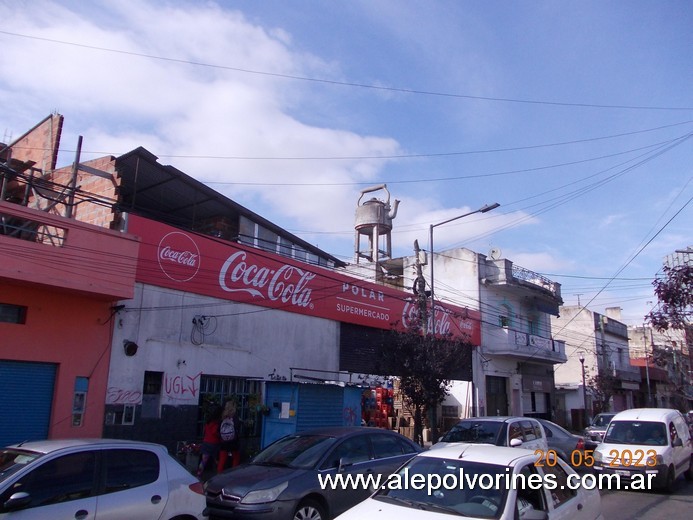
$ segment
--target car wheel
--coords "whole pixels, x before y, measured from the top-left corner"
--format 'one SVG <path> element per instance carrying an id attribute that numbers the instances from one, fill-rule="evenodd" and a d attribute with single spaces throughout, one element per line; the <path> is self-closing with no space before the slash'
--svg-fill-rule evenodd
<path id="1" fill-rule="evenodd" d="M 304 500 L 298 506 L 294 514 L 293 520 L 328 520 L 323 506 L 314 500 Z"/>
<path id="2" fill-rule="evenodd" d="M 667 493 L 672 493 L 674 490 L 676 478 L 675 477 L 675 471 L 673 467 L 674 466 L 670 466 L 667 473 L 666 483 L 664 488 Z"/>
<path id="3" fill-rule="evenodd" d="M 689 481 L 693 480 L 693 455 L 691 455 L 691 457 L 688 470 L 684 473 L 685 478 Z"/>

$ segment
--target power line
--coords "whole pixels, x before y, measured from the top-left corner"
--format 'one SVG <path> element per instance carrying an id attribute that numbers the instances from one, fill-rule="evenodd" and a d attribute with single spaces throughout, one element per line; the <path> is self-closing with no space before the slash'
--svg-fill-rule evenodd
<path id="1" fill-rule="evenodd" d="M 574 102 L 567 102 L 513 98 L 495 97 L 435 91 L 352 82 L 310 77 L 242 68 L 169 57 L 90 45 L 0 30 L 0 34 L 68 46 L 157 60 L 195 66 L 285 79 L 339 86 L 426 96 L 522 104 L 587 108 L 674 111 L 686 111 L 693 110 L 693 107 L 670 107 L 639 105 L 601 104 Z"/>
<path id="2" fill-rule="evenodd" d="M 547 148 L 600 141 L 650 132 L 690 124 L 693 120 L 689 120 L 667 125 L 635 131 L 596 137 L 551 143 L 479 150 L 401 154 L 366 156 L 231 156 L 216 155 L 158 154 L 158 157 L 173 159 L 249 160 L 256 161 L 270 160 L 275 161 L 291 161 L 295 160 L 306 161 L 317 160 L 321 161 L 364 160 L 388 160 L 418 158 L 453 157 L 458 156 L 499 153 Z M 463 176 L 406 180 L 396 180 L 382 181 L 390 184 L 415 183 L 489 177 L 542 170 L 568 166 L 605 159 L 667 144 L 676 139 L 672 139 L 610 154 L 567 162 L 522 169 L 497 172 L 474 174 Z M 311 185 L 340 186 L 363 185 L 367 182 L 321 183 L 271 183 L 206 181 L 206 184 L 250 185 L 294 186 Z M 83 149 L 81 153 L 99 155 L 123 155 L 119 152 L 109 151 L 92 151 Z M 24 146 L 15 143 L 13 149 L 47 151 L 47 148 Z M 72 149 L 61 147 L 61 153 L 76 152 Z"/>

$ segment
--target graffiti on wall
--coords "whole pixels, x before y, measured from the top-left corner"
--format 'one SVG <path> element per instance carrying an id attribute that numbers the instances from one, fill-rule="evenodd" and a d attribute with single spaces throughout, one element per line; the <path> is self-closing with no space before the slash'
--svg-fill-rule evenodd
<path id="1" fill-rule="evenodd" d="M 182 374 L 170 375 L 165 375 L 162 384 L 161 395 L 171 401 L 192 401 L 197 402 L 199 396 L 200 380 L 202 372 L 192 375 Z M 137 390 L 126 388 L 114 387 L 108 387 L 106 399 L 106 404 L 133 404 L 137 405 L 142 403 L 143 393 L 141 390 Z"/>
<path id="2" fill-rule="evenodd" d="M 114 387 L 110 387 L 107 389 L 106 404 L 140 404 L 142 401 L 142 392 L 137 390 L 126 389 Z"/>
<path id="3" fill-rule="evenodd" d="M 187 374 L 179 375 L 165 375 L 163 393 L 169 399 L 178 401 L 182 400 L 185 401 L 196 400 L 199 395 L 200 379 L 202 371 L 192 376 Z"/>
<path id="4" fill-rule="evenodd" d="M 345 426 L 354 426 L 361 423 L 357 423 L 358 418 L 358 414 L 354 408 L 348 406 L 343 408 L 343 418 Z"/>

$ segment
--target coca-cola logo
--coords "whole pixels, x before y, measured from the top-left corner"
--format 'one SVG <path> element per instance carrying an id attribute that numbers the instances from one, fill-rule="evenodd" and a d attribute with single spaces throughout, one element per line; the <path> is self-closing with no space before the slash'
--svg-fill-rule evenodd
<path id="1" fill-rule="evenodd" d="M 431 331 L 433 326 L 435 327 L 435 334 L 440 335 L 446 335 L 451 333 L 451 326 L 452 322 L 450 317 L 450 313 L 440 306 L 435 306 L 435 319 L 433 320 L 430 314 L 430 307 L 427 319 L 427 326 L 426 330 Z M 409 300 L 405 304 L 402 313 L 402 323 L 404 327 L 408 329 L 419 324 L 421 319 L 419 305 L 416 301 Z M 469 325 L 460 319 L 458 325 L 461 328 L 469 328 Z"/>
<path id="2" fill-rule="evenodd" d="M 283 265 L 275 269 L 265 266 L 261 266 L 248 260 L 248 254 L 244 251 L 238 251 L 227 258 L 221 268 L 219 275 L 219 284 L 221 289 L 227 292 L 244 292 L 252 296 L 293 306 L 312 309 L 313 305 L 311 300 L 312 290 L 307 284 L 316 277 L 316 274 L 291 265 Z"/>
<path id="3" fill-rule="evenodd" d="M 161 240 L 158 247 L 158 259 L 159 265 L 166 276 L 172 280 L 179 282 L 183 282 L 188 281 L 196 275 L 200 268 L 201 258 L 199 250 L 195 242 L 187 235 L 181 232 L 171 232 L 164 236 Z"/>

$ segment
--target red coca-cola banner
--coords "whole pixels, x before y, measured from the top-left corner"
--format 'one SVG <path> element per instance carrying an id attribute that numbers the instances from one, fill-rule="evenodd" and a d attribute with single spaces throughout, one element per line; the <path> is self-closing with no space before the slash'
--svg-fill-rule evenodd
<path id="1" fill-rule="evenodd" d="M 279 255 L 185 231 L 131 214 L 127 231 L 141 238 L 137 277 L 138 282 L 244 303 L 377 328 L 405 330 L 420 319 L 416 298 L 412 294 L 347 276 L 336 271 L 291 260 Z M 448 334 L 468 340 L 474 345 L 480 345 L 480 315 L 477 311 L 436 302 L 434 325 L 437 334 Z"/>

